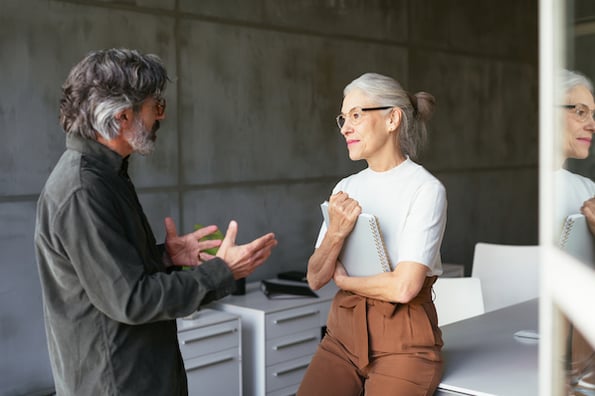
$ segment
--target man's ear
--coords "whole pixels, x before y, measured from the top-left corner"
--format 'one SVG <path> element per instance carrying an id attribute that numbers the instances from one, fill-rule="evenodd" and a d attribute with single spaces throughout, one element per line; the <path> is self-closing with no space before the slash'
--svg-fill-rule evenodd
<path id="1" fill-rule="evenodd" d="M 124 129 L 128 129 L 131 125 L 131 123 L 133 119 L 133 111 L 131 108 L 127 108 L 117 113 L 116 114 L 114 118 L 119 125 L 119 130 L 121 131 Z"/>
<path id="2" fill-rule="evenodd" d="M 387 121 L 389 134 L 390 133 L 397 131 L 401 123 L 402 116 L 402 112 L 400 108 L 396 107 L 391 110 L 391 111 L 389 119 Z"/>

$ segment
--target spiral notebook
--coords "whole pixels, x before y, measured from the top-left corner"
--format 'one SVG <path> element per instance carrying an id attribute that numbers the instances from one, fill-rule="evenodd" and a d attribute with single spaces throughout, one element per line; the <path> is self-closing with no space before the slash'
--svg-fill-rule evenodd
<path id="1" fill-rule="evenodd" d="M 373 215 L 365 213 L 360 214 L 352 232 L 346 239 L 339 257 L 339 259 L 350 276 L 369 276 L 392 270 L 388 254 L 384 242 L 377 218 Z M 326 201 L 321 204 L 321 208 L 325 224 L 328 228 L 329 219 L 328 212 L 328 202 Z"/>
<path id="2" fill-rule="evenodd" d="M 574 214 L 567 217 L 564 224 L 559 244 L 562 249 L 586 263 L 593 265 L 595 262 L 595 241 L 589 230 L 586 219 L 583 214 Z"/>

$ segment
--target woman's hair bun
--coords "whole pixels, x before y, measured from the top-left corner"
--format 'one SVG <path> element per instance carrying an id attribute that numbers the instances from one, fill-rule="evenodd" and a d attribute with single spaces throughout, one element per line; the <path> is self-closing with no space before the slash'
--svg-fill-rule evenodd
<path id="1" fill-rule="evenodd" d="M 425 121 L 429 119 L 433 113 L 436 103 L 435 97 L 429 93 L 421 91 L 412 96 L 412 103 L 419 119 Z"/>

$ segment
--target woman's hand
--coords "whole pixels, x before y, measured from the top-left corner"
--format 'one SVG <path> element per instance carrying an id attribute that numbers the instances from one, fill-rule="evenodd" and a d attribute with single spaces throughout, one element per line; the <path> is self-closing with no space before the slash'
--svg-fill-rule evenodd
<path id="1" fill-rule="evenodd" d="M 330 197 L 328 210 L 329 214 L 329 224 L 327 232 L 337 237 L 344 239 L 350 234 L 354 227 L 358 217 L 361 213 L 361 208 L 358 202 L 350 197 L 346 192 L 338 192 Z"/>
<path id="2" fill-rule="evenodd" d="M 595 236 L 595 197 L 594 197 L 584 202 L 581 208 L 581 212 L 585 217 L 587 221 L 591 234 Z"/>
<path id="3" fill-rule="evenodd" d="M 338 192 L 330 197 L 328 206 L 329 222 L 326 233 L 320 245 L 313 253 L 308 262 L 308 266 L 307 277 L 309 286 L 314 290 L 318 290 L 329 282 L 333 277 L 335 273 L 337 260 L 346 238 L 354 228 L 357 218 L 361 212 L 361 208 L 358 202 L 350 197 L 345 192 Z"/>
<path id="4" fill-rule="evenodd" d="M 340 288 L 342 288 L 341 286 L 342 282 L 348 275 L 342 263 L 338 260 L 337 260 L 334 274 L 333 275 L 333 279 L 336 285 Z"/>

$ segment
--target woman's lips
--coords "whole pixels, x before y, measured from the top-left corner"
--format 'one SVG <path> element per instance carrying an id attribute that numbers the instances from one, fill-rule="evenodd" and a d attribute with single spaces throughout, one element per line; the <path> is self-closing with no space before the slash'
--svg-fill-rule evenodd
<path id="1" fill-rule="evenodd" d="M 584 143 L 590 144 L 592 139 L 590 138 L 580 138 L 576 139 Z"/>
<path id="2" fill-rule="evenodd" d="M 359 140 L 353 139 L 349 139 L 346 141 L 347 145 L 348 146 L 349 146 L 359 142 Z"/>

